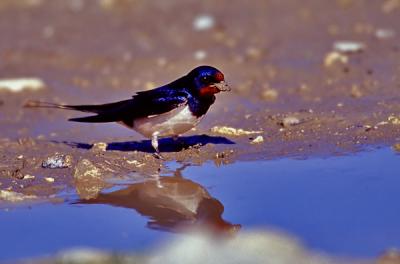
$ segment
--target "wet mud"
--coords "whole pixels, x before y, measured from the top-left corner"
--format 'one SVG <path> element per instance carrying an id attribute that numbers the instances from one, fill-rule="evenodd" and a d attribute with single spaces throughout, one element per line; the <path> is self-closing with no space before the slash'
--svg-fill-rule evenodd
<path id="1" fill-rule="evenodd" d="M 74 187 L 73 170 L 81 158 L 89 160 L 111 177 L 134 170 L 153 173 L 163 164 L 152 157 L 150 142 L 126 128 L 110 124 L 91 125 L 66 122 L 67 118 L 81 115 L 77 113 L 56 110 L 23 108 L 24 104 L 31 99 L 67 103 L 99 103 L 128 98 L 137 91 L 152 88 L 170 81 L 184 74 L 196 65 L 209 64 L 221 68 L 233 89 L 230 94 L 220 94 L 206 117 L 198 127 L 183 138 L 183 144 L 176 144 L 170 139 L 162 139 L 160 148 L 167 160 L 176 160 L 200 164 L 208 159 L 220 164 L 243 160 L 264 160 L 290 156 L 303 158 L 314 155 L 331 156 L 357 151 L 370 146 L 391 145 L 397 142 L 400 129 L 399 123 L 399 33 L 398 8 L 385 1 L 381 3 L 367 3 L 363 1 L 309 1 L 299 3 L 292 1 L 276 1 L 256 2 L 242 7 L 240 1 L 215 4 L 211 2 L 187 3 L 172 1 L 160 4 L 137 1 L 71 1 L 2 1 L 0 23 L 1 45 L 0 78 L 34 77 L 43 80 L 46 88 L 36 91 L 11 92 L 0 88 L 0 122 L 1 188 L 29 194 L 44 195 L 55 194 L 61 188 Z M 73 157 L 71 168 L 51 170 L 41 167 L 43 160 L 57 153 Z M 236 136 L 214 133 L 209 130 L 216 125 L 262 131 L 256 144 L 251 144 L 256 136 L 250 135 Z M 340 55 L 346 59 L 327 58 L 335 50 L 334 42 L 347 40 L 362 44 L 358 50 L 340 50 Z M 197 28 L 195 22 L 203 16 L 214 21 L 209 28 Z M 97 151 L 92 147 L 95 142 L 107 142 L 106 151 Z M 188 11 L 178 16 L 174 11 L 179 7 Z M 41 180 L 49 177 L 57 179 L 52 183 Z M 34 179 L 23 180 L 25 175 L 34 175 Z M 195 56 L 200 50 L 204 53 L 204 57 Z"/>

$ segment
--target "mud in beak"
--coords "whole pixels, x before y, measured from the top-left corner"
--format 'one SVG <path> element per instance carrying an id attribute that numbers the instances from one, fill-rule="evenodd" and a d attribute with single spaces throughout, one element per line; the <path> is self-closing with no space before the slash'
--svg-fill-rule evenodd
<path id="1" fill-rule="evenodd" d="M 216 89 L 217 87 L 219 91 L 231 91 L 231 90 L 230 86 L 224 81 L 221 81 L 221 82 L 213 84 L 214 87 L 215 85 Z"/>

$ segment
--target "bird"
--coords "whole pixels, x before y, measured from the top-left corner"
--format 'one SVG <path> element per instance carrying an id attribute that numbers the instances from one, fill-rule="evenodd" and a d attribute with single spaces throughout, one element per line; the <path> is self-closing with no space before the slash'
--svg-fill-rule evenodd
<path id="1" fill-rule="evenodd" d="M 195 68 L 185 75 L 167 84 L 151 90 L 139 91 L 129 99 L 121 101 L 103 104 L 72 105 L 66 104 L 59 104 L 37 101 L 30 101 L 24 106 L 29 107 L 55 108 L 71 110 L 75 110 L 83 112 L 94 113 L 95 115 L 73 118 L 68 121 L 92 123 L 103 123 L 116 122 L 125 126 L 137 132 L 147 138 L 151 138 L 151 144 L 155 151 L 154 155 L 159 158 L 162 158 L 159 149 L 159 138 L 166 137 L 178 138 L 179 136 L 193 128 L 200 122 L 216 99 L 215 94 L 224 91 L 231 91 L 230 86 L 226 83 L 224 74 L 215 67 L 203 65 Z"/>
<path id="2" fill-rule="evenodd" d="M 112 192 L 100 193 L 95 198 L 87 199 L 80 199 L 72 204 L 104 204 L 136 210 L 140 214 L 148 218 L 147 227 L 151 229 L 175 232 L 195 227 L 204 227 L 217 233 L 226 234 L 233 234 L 240 230 L 241 224 L 233 224 L 223 219 L 224 206 L 220 201 L 213 197 L 209 193 L 202 185 L 193 181 L 177 176 L 163 176 L 158 181 L 149 180 L 132 184 L 124 188 Z M 159 183 L 163 186 L 161 189 Z"/>

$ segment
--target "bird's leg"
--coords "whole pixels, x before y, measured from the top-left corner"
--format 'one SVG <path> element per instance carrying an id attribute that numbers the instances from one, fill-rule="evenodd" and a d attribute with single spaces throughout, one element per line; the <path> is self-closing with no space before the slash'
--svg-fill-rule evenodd
<path id="1" fill-rule="evenodd" d="M 157 174 L 154 175 L 155 177 L 156 184 L 157 188 L 164 188 L 164 187 L 161 182 L 160 179 L 160 175 L 158 171 Z"/>
<path id="2" fill-rule="evenodd" d="M 160 153 L 160 152 L 158 148 L 158 138 L 159 132 L 155 132 L 152 134 L 152 138 L 151 142 L 152 146 L 155 150 L 154 156 L 159 159 L 164 159 Z"/>

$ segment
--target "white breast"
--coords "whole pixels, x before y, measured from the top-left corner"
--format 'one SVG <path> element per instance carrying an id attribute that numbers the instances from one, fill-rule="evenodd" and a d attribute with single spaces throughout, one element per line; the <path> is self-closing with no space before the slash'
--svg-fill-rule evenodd
<path id="1" fill-rule="evenodd" d="M 184 133 L 196 126 L 202 117 L 198 118 L 191 113 L 188 106 L 181 106 L 169 112 L 159 115 L 151 116 L 134 120 L 132 128 L 144 136 L 150 138 L 153 134 L 157 132 L 160 137 L 171 136 L 179 135 Z"/>

